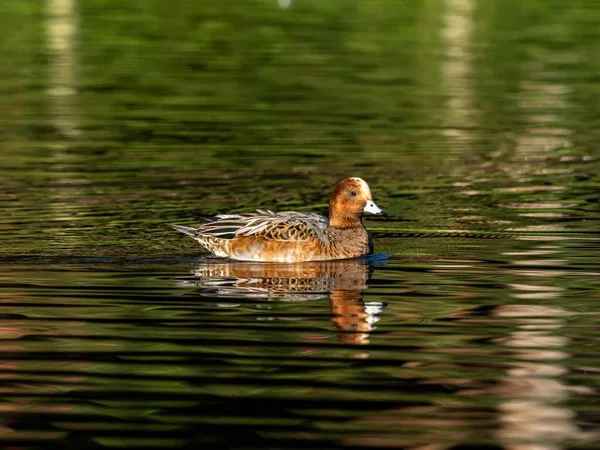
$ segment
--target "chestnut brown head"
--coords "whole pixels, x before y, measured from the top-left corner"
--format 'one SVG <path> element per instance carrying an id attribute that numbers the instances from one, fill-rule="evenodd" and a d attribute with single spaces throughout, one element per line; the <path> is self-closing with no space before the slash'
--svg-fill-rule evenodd
<path id="1" fill-rule="evenodd" d="M 361 226 L 361 218 L 365 212 L 380 215 L 388 215 L 374 203 L 372 199 L 372 195 L 368 184 L 360 178 L 354 177 L 345 179 L 337 183 L 333 191 L 329 204 L 329 215 L 330 225 L 335 228 L 353 228 Z"/>

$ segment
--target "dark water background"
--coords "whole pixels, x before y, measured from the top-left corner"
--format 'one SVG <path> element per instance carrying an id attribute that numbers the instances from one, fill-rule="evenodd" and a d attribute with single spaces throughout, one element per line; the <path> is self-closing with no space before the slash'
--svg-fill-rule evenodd
<path id="1" fill-rule="evenodd" d="M 600 448 L 599 278 L 600 106 L 600 5 L 597 1 L 355 0 L 253 0 L 183 1 L 48 0 L 36 2 L 1 2 L 0 17 L 0 445 L 9 448 L 358 448 L 554 450 L 572 448 Z M 166 223 L 194 224 L 191 212 L 234 212 L 262 208 L 325 212 L 332 185 L 346 176 L 361 176 L 370 183 L 375 199 L 392 217 L 366 220 L 375 238 L 376 256 L 364 260 L 296 265 L 230 263 L 204 257 L 195 243 L 167 228 Z"/>

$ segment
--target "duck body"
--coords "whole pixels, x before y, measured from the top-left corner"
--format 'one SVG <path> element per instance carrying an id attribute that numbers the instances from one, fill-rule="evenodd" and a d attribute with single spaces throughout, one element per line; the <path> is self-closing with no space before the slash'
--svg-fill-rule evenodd
<path id="1" fill-rule="evenodd" d="M 275 212 L 268 210 L 258 210 L 251 213 L 235 215 L 220 215 L 206 225 L 196 228 L 172 225 L 175 229 L 191 236 L 205 248 L 217 256 L 249 261 L 286 262 L 316 261 L 359 257 L 372 251 L 371 239 L 364 227 L 345 229 L 337 229 L 330 227 L 327 218 L 318 214 L 295 212 Z"/>
<path id="2" fill-rule="evenodd" d="M 250 213 L 217 215 L 213 218 L 207 218 L 207 223 L 197 228 L 178 225 L 170 225 L 175 229 L 192 237 L 205 248 L 216 256 L 248 261 L 277 262 L 291 262 L 318 261 L 353 258 L 369 254 L 373 249 L 371 238 L 361 222 L 364 212 L 385 215 L 384 211 L 377 207 L 372 200 L 370 190 L 366 182 L 359 178 L 349 178 L 339 182 L 334 189 L 329 206 L 329 218 L 314 213 L 296 212 L 275 212 L 268 210 L 259 210 Z"/>

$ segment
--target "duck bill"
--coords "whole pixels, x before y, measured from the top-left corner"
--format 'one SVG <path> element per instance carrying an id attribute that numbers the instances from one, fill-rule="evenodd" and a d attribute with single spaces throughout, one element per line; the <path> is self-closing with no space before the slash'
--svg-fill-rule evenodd
<path id="1" fill-rule="evenodd" d="M 364 212 L 366 212 L 377 215 L 387 216 L 387 213 L 383 210 L 378 207 L 372 200 L 368 200 L 366 205 L 364 209 Z"/>

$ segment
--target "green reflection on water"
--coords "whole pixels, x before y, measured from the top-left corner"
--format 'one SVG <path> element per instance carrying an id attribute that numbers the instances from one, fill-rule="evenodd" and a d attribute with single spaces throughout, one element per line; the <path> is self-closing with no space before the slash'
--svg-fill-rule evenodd
<path id="1" fill-rule="evenodd" d="M 5 438 L 78 441 L 108 446 L 176 446 L 204 440 L 227 445 L 252 436 L 256 448 L 283 443 L 340 443 L 351 446 L 538 445 L 555 448 L 594 440 L 584 432 L 598 414 L 589 398 L 597 387 L 597 194 L 600 187 L 598 149 L 600 10 L 594 0 L 517 2 L 456 0 L 295 1 L 283 11 L 274 0 L 186 2 L 93 0 L 74 2 L 2 2 L 0 86 L 0 230 L 2 317 L 0 370 Z M 388 303 L 382 312 L 358 318 L 380 319 L 358 341 L 341 319 L 355 314 L 323 299 L 293 303 L 287 297 L 218 297 L 216 291 L 174 286 L 178 277 L 189 276 L 194 264 L 174 260 L 200 253 L 196 244 L 168 230 L 166 222 L 194 223 L 189 211 L 236 212 L 260 207 L 325 212 L 332 183 L 351 174 L 367 178 L 378 202 L 392 217 L 366 223 L 376 236 L 376 250 L 392 256 L 357 293 L 357 305 Z"/>
<path id="2" fill-rule="evenodd" d="M 5 190 L 0 206 L 11 214 L 4 221 L 11 228 L 0 251 L 5 254 L 60 254 L 149 255 L 198 251 L 193 242 L 184 242 L 162 226 L 167 220 L 182 222 L 191 208 L 210 213 L 266 207 L 324 212 L 330 187 L 340 178 L 357 174 L 369 180 L 377 197 L 394 216 L 408 222 L 377 222 L 376 231 L 458 230 L 500 231 L 547 220 L 528 219 L 496 206 L 510 201 L 497 187 L 522 188 L 540 184 L 582 193 L 578 196 L 554 191 L 512 193 L 533 203 L 580 203 L 599 186 L 595 153 L 598 88 L 593 81 L 600 59 L 592 57 L 598 46 L 600 13 L 587 2 L 478 3 L 433 1 L 296 2 L 286 10 L 278 9 L 274 1 L 185 2 L 176 9 L 167 1 L 127 3 L 96 1 L 76 3 L 56 21 L 52 9 L 71 3 L 57 0 L 44 5 L 33 3 L 3 5 L 7 26 L 2 28 L 6 64 L 0 69 L 0 86 L 8 100 L 0 105 L 3 164 L 0 177 Z M 566 213 L 551 206 L 544 213 L 561 215 Z"/>

